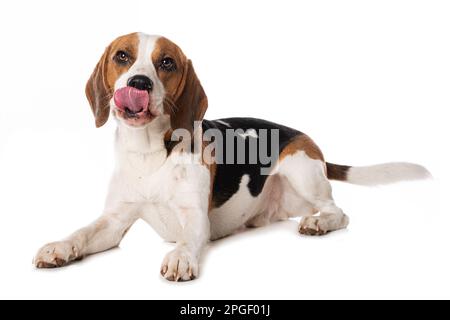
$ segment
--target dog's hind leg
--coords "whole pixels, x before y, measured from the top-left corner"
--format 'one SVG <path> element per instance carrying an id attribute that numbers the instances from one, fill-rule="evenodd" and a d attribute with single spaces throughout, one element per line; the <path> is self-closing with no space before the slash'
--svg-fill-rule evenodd
<path id="1" fill-rule="evenodd" d="M 299 232 L 303 234 L 312 235 L 322 235 L 328 232 L 348 227 L 349 219 L 338 206 L 337 207 L 333 199 L 331 186 L 326 176 L 326 169 L 323 161 L 310 158 L 305 152 L 300 150 L 281 159 L 279 167 L 279 174 L 287 180 L 288 185 L 292 188 L 293 192 L 297 194 L 299 201 L 303 201 L 302 206 L 304 210 L 300 212 L 296 212 L 291 209 L 296 207 L 296 197 L 292 195 L 288 198 L 284 198 L 284 209 L 289 212 L 289 216 L 303 216 L 299 226 Z M 312 215 L 316 212 L 320 212 L 319 215 Z"/>

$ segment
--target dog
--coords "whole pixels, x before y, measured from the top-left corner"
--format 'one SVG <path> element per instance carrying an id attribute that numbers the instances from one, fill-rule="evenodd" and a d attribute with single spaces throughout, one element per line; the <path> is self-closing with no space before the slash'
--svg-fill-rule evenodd
<path id="1" fill-rule="evenodd" d="M 338 180 L 361 185 L 375 185 L 430 177 L 429 172 L 422 166 L 409 163 L 390 163 L 364 167 L 353 167 L 325 162 L 322 152 L 309 136 L 299 131 L 264 120 L 249 118 L 232 118 L 210 121 L 202 119 L 208 106 L 207 97 L 190 61 L 176 44 L 164 37 L 134 33 L 118 37 L 107 47 L 86 85 L 86 95 L 95 118 L 96 127 L 106 124 L 110 112 L 117 121 L 116 142 L 116 167 L 111 180 L 103 214 L 93 223 L 77 231 L 64 240 L 44 245 L 34 257 L 34 265 L 38 268 L 60 267 L 86 256 L 116 247 L 136 220 L 142 219 L 149 223 L 163 239 L 176 243 L 176 248 L 164 257 L 160 271 L 165 280 L 188 281 L 199 276 L 199 259 L 206 242 L 228 236 L 243 227 L 260 227 L 278 221 L 300 216 L 299 233 L 307 235 L 320 235 L 347 227 L 350 218 L 334 203 L 329 180 Z M 271 157 L 254 157 L 264 149 L 271 149 Z M 238 145 L 227 148 L 230 141 Z M 205 138 L 206 131 L 214 133 Z M 209 155 L 203 152 L 209 148 Z"/>

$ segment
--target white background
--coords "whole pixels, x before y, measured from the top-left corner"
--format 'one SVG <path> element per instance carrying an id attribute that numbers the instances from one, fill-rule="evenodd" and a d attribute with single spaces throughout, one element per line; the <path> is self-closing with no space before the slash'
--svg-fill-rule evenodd
<path id="1" fill-rule="evenodd" d="M 0 298 L 234 298 L 450 298 L 449 222 L 448 196 L 450 77 L 450 7 L 448 1 L 188 1 L 14 1 L 3 2 L 0 14 L 0 215 Z M 46 242 L 60 239 L 100 215 L 113 160 L 112 142 L 115 123 L 111 120 L 104 128 L 96 129 L 84 92 L 85 83 L 107 44 L 116 36 L 133 31 L 162 34 L 178 43 L 192 60 L 211 102 L 206 117 L 249 116 L 265 118 L 297 128 L 312 136 L 324 152 L 327 160 L 338 163 L 360 165 L 402 160 L 420 163 L 428 167 L 435 177 L 433 181 L 406 183 L 380 188 L 369 188 L 333 183 L 336 201 L 351 218 L 349 229 L 319 238 L 311 238 L 297 234 L 297 222 L 289 221 L 235 235 L 211 244 L 202 261 L 200 278 L 192 283 L 168 283 L 158 275 L 163 256 L 173 246 L 162 241 L 150 227 L 140 222 L 133 227 L 119 248 L 58 270 L 35 270 L 31 263 L 35 251 Z"/>

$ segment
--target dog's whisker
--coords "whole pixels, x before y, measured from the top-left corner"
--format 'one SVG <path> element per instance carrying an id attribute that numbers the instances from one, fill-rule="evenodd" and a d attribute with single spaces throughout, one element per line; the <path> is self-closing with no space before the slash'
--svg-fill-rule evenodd
<path id="1" fill-rule="evenodd" d="M 176 111 L 180 109 L 179 108 L 171 98 L 167 97 L 164 98 L 164 103 L 167 103 L 168 107 L 169 106 L 171 114 L 175 114 Z"/>

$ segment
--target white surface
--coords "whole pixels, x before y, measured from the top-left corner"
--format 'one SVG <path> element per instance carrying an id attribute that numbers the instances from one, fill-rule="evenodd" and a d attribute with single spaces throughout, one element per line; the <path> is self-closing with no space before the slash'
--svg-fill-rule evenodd
<path id="1" fill-rule="evenodd" d="M 147 1 L 138 2 L 108 1 L 85 2 L 14 1 L 3 4 L 0 14 L 1 56 L 0 157 L 1 231 L 0 298 L 366 298 L 450 298 L 449 213 L 447 202 L 449 186 L 448 122 L 450 75 L 450 4 L 445 1 L 279 1 L 275 2 Z M 336 201 L 351 218 L 349 229 L 320 238 L 310 238 L 297 234 L 297 222 L 289 221 L 235 235 L 210 245 L 202 262 L 200 279 L 190 283 L 175 284 L 164 281 L 159 275 L 160 262 L 172 245 L 163 243 L 148 226 L 140 222 L 133 227 L 118 249 L 92 257 L 63 269 L 38 271 L 32 267 L 31 260 L 37 249 L 46 242 L 56 240 L 91 221 L 100 213 L 113 160 L 112 145 L 114 122 L 101 129 L 95 129 L 92 115 L 84 95 L 84 85 L 106 45 L 117 35 L 137 30 L 165 35 L 179 44 L 193 61 L 211 103 L 206 117 L 248 116 L 261 117 L 300 129 L 314 138 L 329 161 L 345 164 L 365 165 L 388 161 L 409 161 L 426 165 L 435 177 L 434 181 L 414 182 L 379 188 L 369 188 L 333 183 Z"/>

